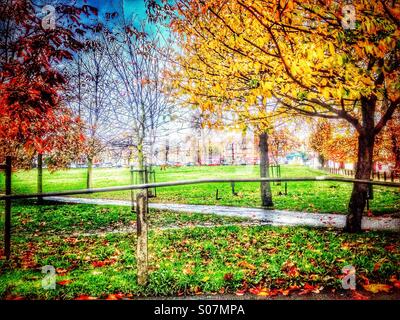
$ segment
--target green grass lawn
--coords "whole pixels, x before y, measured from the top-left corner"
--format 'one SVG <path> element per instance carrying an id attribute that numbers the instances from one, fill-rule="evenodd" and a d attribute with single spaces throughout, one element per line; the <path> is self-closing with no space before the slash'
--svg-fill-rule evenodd
<path id="1" fill-rule="evenodd" d="M 34 201 L 16 201 L 13 205 L 12 255 L 11 264 L 6 264 L 4 260 L 0 260 L 0 299 L 23 298 L 27 299 L 122 298 L 133 298 L 137 296 L 159 296 L 209 293 L 213 294 L 250 292 L 268 295 L 315 292 L 341 289 L 342 267 L 350 265 L 356 267 L 358 289 L 365 284 L 384 284 L 392 292 L 397 290 L 394 284 L 400 277 L 400 235 L 395 233 L 375 232 L 365 232 L 361 234 L 346 234 L 336 230 L 295 227 L 246 226 L 247 219 L 210 215 L 151 210 L 149 214 L 150 229 L 149 236 L 149 284 L 145 288 L 136 284 L 136 257 L 135 214 L 127 207 L 48 203 L 38 207 Z M 44 290 L 41 285 L 44 275 L 40 269 L 47 265 L 54 266 L 57 276 L 56 290 Z M 0 256 L 2 256 L 3 240 L 0 236 Z"/>
<path id="2" fill-rule="evenodd" d="M 288 194 L 284 195 L 284 185 L 272 185 L 275 207 L 279 209 L 284 209 L 314 212 L 346 213 L 347 205 L 351 190 L 351 184 L 334 182 L 289 182 L 288 187 Z M 230 184 L 222 183 L 159 188 L 157 192 L 157 197 L 150 200 L 154 202 L 169 202 L 195 204 L 211 204 L 255 207 L 260 206 L 259 183 L 236 183 L 237 196 L 232 195 Z M 191 167 L 169 168 L 163 172 L 156 168 L 156 178 L 157 182 L 208 178 L 255 177 L 259 175 L 257 166 L 211 166 L 209 167 Z M 44 192 L 78 189 L 85 188 L 86 174 L 85 169 L 73 169 L 50 173 L 44 170 Z M 371 202 L 371 210 L 376 214 L 400 211 L 400 194 L 399 189 L 374 187 L 374 198 Z M 128 168 L 111 169 L 99 168 L 94 170 L 94 187 L 102 187 L 124 185 L 128 185 L 130 181 L 130 174 Z M 34 169 L 30 171 L 19 171 L 13 174 L 13 193 L 28 193 L 36 191 L 36 173 Z M 282 166 L 281 171 L 282 177 L 311 177 L 327 174 L 323 171 L 315 170 L 302 166 Z M 124 192 L 102 193 L 84 196 L 89 197 L 116 199 L 130 199 L 129 191 Z M 4 189 L 4 177 L 0 175 L 0 187 Z M 220 200 L 215 200 L 216 189 L 218 188 Z"/>
<path id="3" fill-rule="evenodd" d="M 29 236 L 33 235 L 38 236 L 50 234 L 74 234 L 117 230 L 125 227 L 135 227 L 136 223 L 136 213 L 131 211 L 131 208 L 123 206 L 103 206 L 80 204 L 72 204 L 48 203 L 44 205 L 38 206 L 32 201 L 16 201 L 13 206 L 12 218 L 13 234 Z M 150 227 L 178 227 L 194 225 L 211 225 L 238 223 L 243 222 L 250 222 L 250 219 L 239 217 L 226 217 L 209 214 L 191 213 L 180 213 L 168 211 L 152 210 L 148 213 Z M 4 209 L 0 208 L 0 214 L 3 215 Z"/>
<path id="4" fill-rule="evenodd" d="M 84 236 L 62 236 L 55 233 L 51 234 L 17 233 L 13 238 L 13 253 L 12 268 L 1 267 L 0 282 L 0 299 L 8 299 L 21 297 L 29 299 L 43 299 L 106 298 L 144 296 L 159 296 L 209 293 L 262 292 L 269 294 L 286 294 L 297 291 L 314 290 L 341 290 L 342 267 L 351 265 L 356 268 L 358 289 L 368 282 L 372 284 L 387 284 L 392 293 L 395 289 L 392 282 L 400 277 L 399 266 L 400 262 L 399 239 L 398 234 L 368 232 L 361 234 L 345 234 L 337 231 L 297 228 L 258 226 L 254 227 L 220 226 L 212 228 L 152 229 L 149 234 L 149 257 L 150 269 L 148 286 L 142 287 L 136 284 L 136 261 L 135 256 L 136 240 L 134 234 L 115 234 Z M 44 290 L 41 286 L 43 276 L 40 268 L 46 265 L 54 266 L 57 274 L 57 286 L 55 290 Z"/>

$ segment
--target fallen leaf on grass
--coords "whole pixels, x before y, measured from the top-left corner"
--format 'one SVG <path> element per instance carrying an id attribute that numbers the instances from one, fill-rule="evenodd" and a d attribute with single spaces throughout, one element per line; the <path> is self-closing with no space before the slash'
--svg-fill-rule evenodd
<path id="1" fill-rule="evenodd" d="M 61 276 L 66 274 L 68 271 L 67 269 L 60 268 L 56 268 L 56 270 L 57 274 Z"/>
<path id="2" fill-rule="evenodd" d="M 363 275 L 361 274 L 357 276 L 359 277 L 358 278 L 362 279 L 364 283 L 363 285 L 369 285 L 370 283 L 369 284 L 369 279 Z"/>
<path id="3" fill-rule="evenodd" d="M 255 295 L 259 294 L 260 290 L 260 288 L 251 288 L 247 291 L 250 291 L 248 292 Z"/>
<path id="4" fill-rule="evenodd" d="M 102 267 L 107 265 L 111 265 L 115 263 L 117 261 L 114 259 L 106 259 L 102 261 L 94 261 L 91 263 L 93 267 Z"/>
<path id="5" fill-rule="evenodd" d="M 73 300 L 97 300 L 98 298 L 86 295 L 81 295 L 77 297 Z"/>
<path id="6" fill-rule="evenodd" d="M 224 276 L 224 280 L 227 281 L 229 281 L 233 279 L 233 274 L 231 273 L 226 273 Z"/>
<path id="7" fill-rule="evenodd" d="M 57 282 L 57 284 L 62 285 L 62 286 L 70 284 L 72 281 L 73 280 L 67 279 L 65 280 L 64 280 Z"/>
<path id="8" fill-rule="evenodd" d="M 392 287 L 392 286 L 384 284 L 370 284 L 368 285 L 363 285 L 363 287 L 365 290 L 375 294 L 375 293 L 384 292 L 389 293 Z"/>
<path id="9" fill-rule="evenodd" d="M 237 296 L 243 296 L 245 294 L 246 290 L 244 289 L 242 290 L 237 290 L 236 293 Z"/>
<path id="10" fill-rule="evenodd" d="M 400 289 L 400 280 L 397 280 L 397 277 L 393 275 L 394 276 L 391 276 L 389 280 L 393 285 L 395 288 Z"/>
<path id="11" fill-rule="evenodd" d="M 22 296 L 8 296 L 7 295 L 6 300 L 26 300 L 26 298 Z"/>
<path id="12" fill-rule="evenodd" d="M 295 277 L 299 276 L 299 272 L 297 266 L 292 262 L 288 262 L 284 263 L 281 269 L 284 272 L 290 277 Z"/>
<path id="13" fill-rule="evenodd" d="M 238 263 L 238 266 L 244 268 L 254 270 L 256 270 L 256 267 L 255 266 L 251 264 L 246 261 L 242 261 Z"/>
<path id="14" fill-rule="evenodd" d="M 352 298 L 355 300 L 369 300 L 369 297 L 358 292 L 354 290 L 352 290 Z"/>
<path id="15" fill-rule="evenodd" d="M 397 246 L 395 244 L 392 244 L 385 246 L 384 249 L 389 252 L 394 252 L 396 250 Z"/>
<path id="16" fill-rule="evenodd" d="M 189 267 L 187 267 L 183 269 L 183 274 L 187 275 L 191 275 L 194 274 L 193 270 Z"/>
<path id="17" fill-rule="evenodd" d="M 316 285 L 314 286 L 307 283 L 303 286 L 303 288 L 299 293 L 299 295 L 305 295 L 310 293 L 314 293 L 319 294 L 323 287 L 319 287 Z"/>

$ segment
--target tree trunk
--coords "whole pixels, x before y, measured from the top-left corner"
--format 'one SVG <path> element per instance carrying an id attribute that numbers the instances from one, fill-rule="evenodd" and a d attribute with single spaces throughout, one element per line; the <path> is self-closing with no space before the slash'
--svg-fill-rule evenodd
<path id="1" fill-rule="evenodd" d="M 88 161 L 87 176 L 87 183 L 86 185 L 87 189 L 91 189 L 93 185 L 92 181 L 93 177 L 93 159 L 90 157 L 88 157 Z"/>
<path id="2" fill-rule="evenodd" d="M 319 155 L 318 157 L 321 164 L 321 167 L 324 168 L 325 168 L 326 164 L 326 161 L 323 155 Z"/>
<path id="3" fill-rule="evenodd" d="M 143 145 L 143 141 L 141 139 L 138 143 L 137 147 L 138 157 L 138 162 L 139 176 L 138 174 L 139 180 L 139 184 L 143 184 L 146 182 L 145 179 L 145 169 Z"/>
<path id="4" fill-rule="evenodd" d="M 37 193 L 43 193 L 43 156 L 42 154 L 38 154 L 37 159 Z M 38 196 L 37 201 L 40 205 L 43 201 L 43 197 Z"/>
<path id="5" fill-rule="evenodd" d="M 137 194 L 137 206 L 137 248 L 136 252 L 137 264 L 137 281 L 139 285 L 144 286 L 147 284 L 148 278 L 148 216 L 147 218 L 148 210 L 148 204 L 147 191 L 143 190 Z"/>
<path id="6" fill-rule="evenodd" d="M 259 135 L 260 164 L 260 178 L 269 178 L 269 167 L 268 144 L 268 135 L 265 131 Z M 271 187 L 269 182 L 261 182 L 261 187 L 260 185 L 261 193 L 262 206 L 269 207 L 273 206 Z"/>
<path id="7" fill-rule="evenodd" d="M 349 203 L 348 212 L 346 222 L 345 231 L 350 232 L 361 232 L 361 224 L 363 212 L 365 208 L 367 199 L 368 185 L 360 183 L 354 183 L 352 192 Z M 358 140 L 358 152 L 355 179 L 370 180 L 373 164 L 373 152 L 375 137 L 371 132 L 366 134 L 360 134 Z"/>

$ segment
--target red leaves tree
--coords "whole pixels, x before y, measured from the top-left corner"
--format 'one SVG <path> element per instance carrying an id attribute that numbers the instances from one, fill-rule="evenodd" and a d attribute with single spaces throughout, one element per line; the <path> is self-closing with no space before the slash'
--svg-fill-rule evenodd
<path id="1" fill-rule="evenodd" d="M 66 149 L 65 144 L 71 141 L 79 141 L 83 139 L 79 129 L 79 119 L 75 118 L 62 103 L 61 94 L 66 83 L 64 76 L 57 68 L 57 63 L 61 63 L 65 59 L 71 59 L 74 52 L 81 48 L 81 43 L 75 38 L 79 30 L 81 34 L 86 27 L 79 21 L 82 14 L 88 15 L 96 9 L 89 6 L 78 7 L 70 5 L 57 5 L 56 10 L 57 16 L 55 28 L 47 28 L 42 23 L 42 7 L 29 0 L 5 0 L 0 9 L 0 30 L 1 34 L 0 53 L 0 139 L 2 147 L 0 151 L 1 156 L 9 155 L 17 157 L 23 153 L 27 156 L 36 153 L 41 154 L 53 151 L 58 148 L 59 151 Z"/>

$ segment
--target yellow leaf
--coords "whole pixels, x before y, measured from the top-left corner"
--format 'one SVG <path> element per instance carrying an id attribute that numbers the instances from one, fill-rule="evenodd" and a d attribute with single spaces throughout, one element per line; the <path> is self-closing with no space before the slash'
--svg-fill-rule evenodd
<path id="1" fill-rule="evenodd" d="M 389 293 L 392 287 L 392 286 L 384 284 L 368 284 L 370 285 L 365 285 L 363 286 L 365 290 L 375 294 L 375 293 L 384 292 Z"/>
<path id="2" fill-rule="evenodd" d="M 329 42 L 328 44 L 330 53 L 333 57 L 335 54 L 335 50 L 334 46 L 332 42 Z"/>

